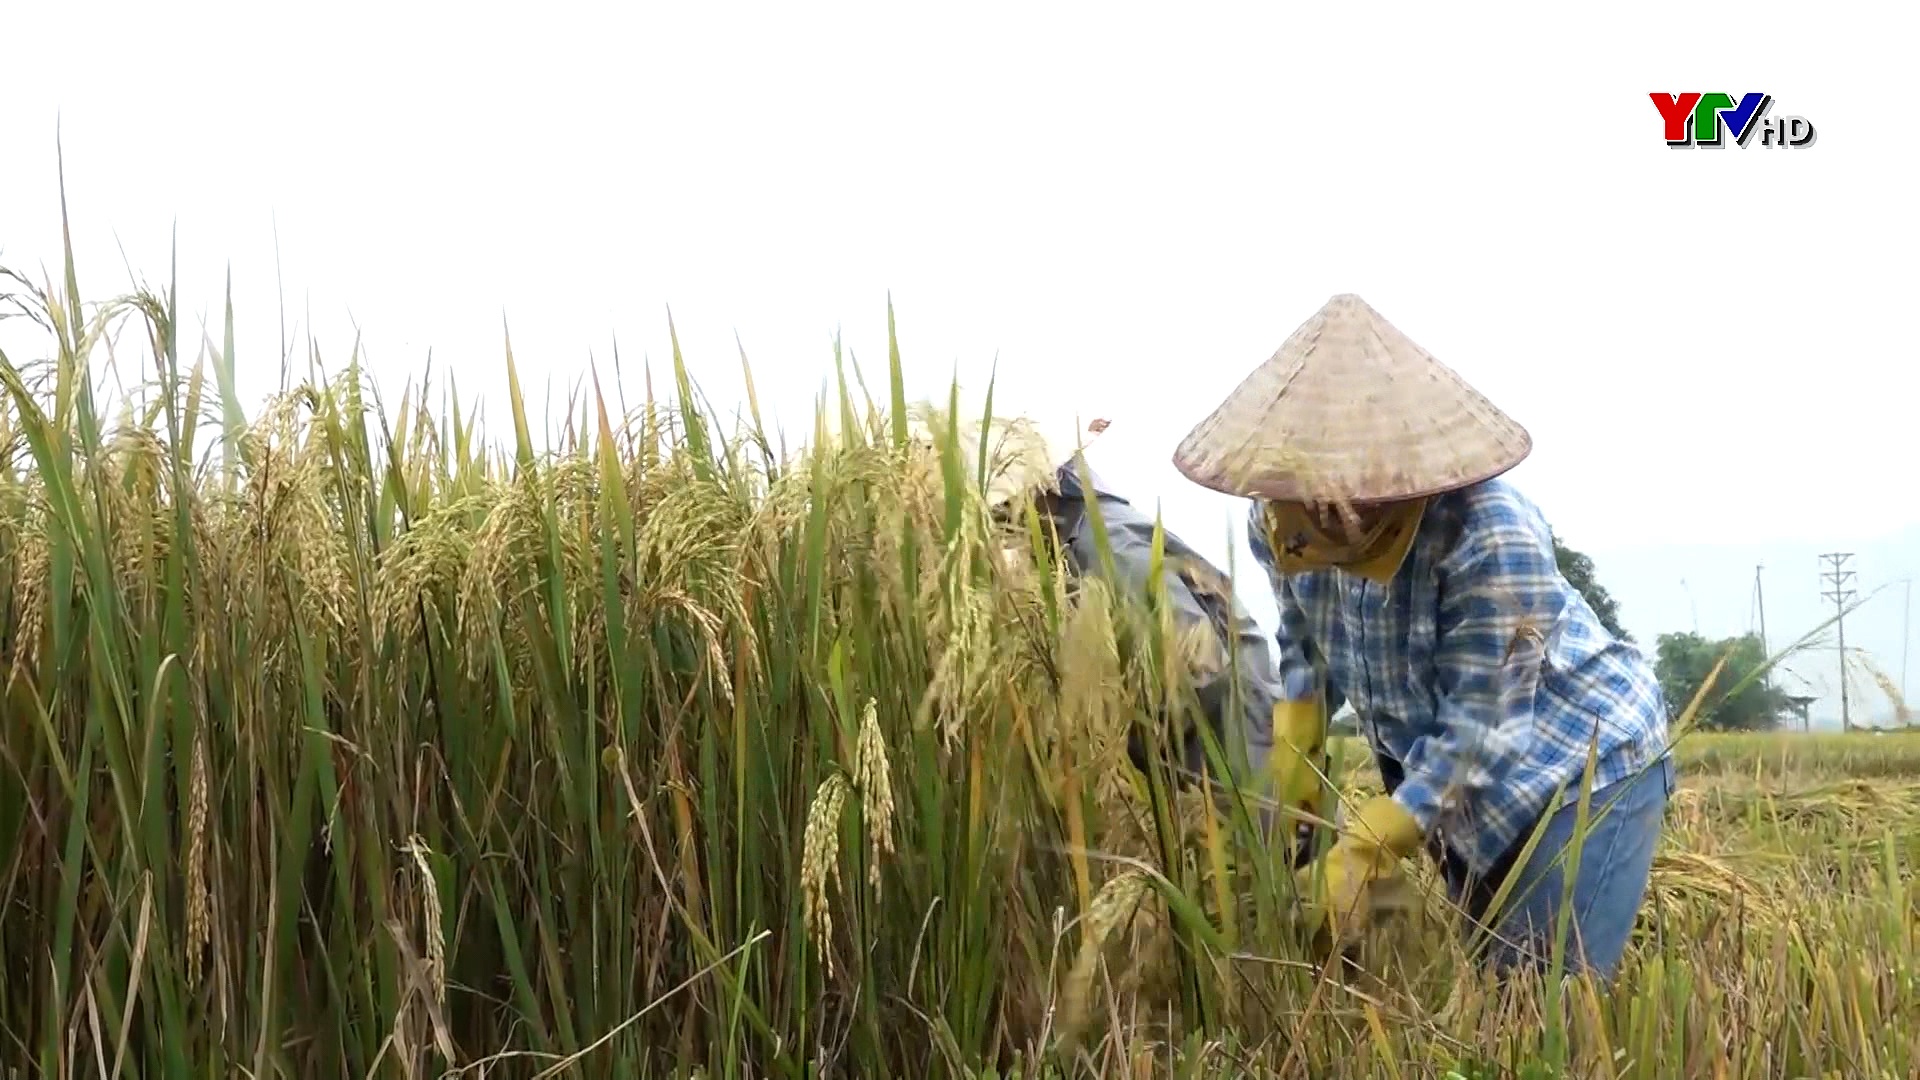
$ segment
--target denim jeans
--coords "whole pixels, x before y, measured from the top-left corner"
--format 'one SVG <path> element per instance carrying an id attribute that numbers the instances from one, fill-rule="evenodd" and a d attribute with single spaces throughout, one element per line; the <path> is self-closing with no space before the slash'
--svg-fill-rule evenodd
<path id="1" fill-rule="evenodd" d="M 1499 973 L 1528 964 L 1544 971 L 1549 964 L 1566 900 L 1572 900 L 1572 914 L 1566 936 L 1565 972 L 1587 972 L 1604 982 L 1616 972 L 1644 902 L 1674 776 L 1674 763 L 1670 757 L 1634 776 L 1592 792 L 1588 825 L 1570 897 L 1565 884 L 1578 817 L 1577 788 L 1569 792 L 1567 803 L 1549 819 L 1530 859 L 1516 870 L 1517 857 L 1534 833 L 1524 832 L 1513 850 L 1480 879 L 1470 874 L 1462 859 L 1436 842 L 1431 845 L 1455 902 L 1478 924 L 1484 924 L 1491 902 L 1508 876 L 1514 878 L 1486 944 L 1484 958 Z M 1398 764 L 1381 760 L 1383 775 L 1391 768 L 1390 790 L 1400 780 Z"/>

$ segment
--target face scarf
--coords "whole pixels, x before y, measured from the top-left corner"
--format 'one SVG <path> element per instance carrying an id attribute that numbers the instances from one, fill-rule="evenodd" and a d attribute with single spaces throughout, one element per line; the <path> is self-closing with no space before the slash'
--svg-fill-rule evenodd
<path id="1" fill-rule="evenodd" d="M 1343 526 L 1330 531 L 1304 503 L 1271 501 L 1264 504 L 1263 515 L 1269 546 L 1281 573 L 1338 568 L 1383 585 L 1390 582 L 1404 560 L 1421 523 L 1427 502 L 1425 498 L 1391 505 L 1356 536 Z"/>

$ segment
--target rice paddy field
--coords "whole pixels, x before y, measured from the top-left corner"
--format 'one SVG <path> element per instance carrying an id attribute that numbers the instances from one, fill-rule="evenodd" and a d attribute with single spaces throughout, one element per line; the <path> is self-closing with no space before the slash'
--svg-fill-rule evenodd
<path id="1" fill-rule="evenodd" d="M 738 435 L 701 412 L 677 351 L 632 403 L 590 382 L 565 425 L 535 425 L 514 389 L 511 429 L 480 430 L 471 406 L 435 384 L 382 404 L 350 357 L 252 409 L 233 395 L 232 348 L 190 349 L 166 291 L 85 304 L 66 279 L 15 290 L 45 348 L 0 359 L 0 1077 L 94 1077 L 1359 1077 L 1911 1077 L 1920 1074 L 1920 736 L 1690 735 L 1655 881 L 1627 967 L 1610 987 L 1550 978 L 1496 986 L 1474 974 L 1437 898 L 1397 922 L 1349 968 L 1324 962 L 1295 920 L 1291 878 L 1260 839 L 1252 795 L 1209 815 L 1159 769 L 1140 784 L 1126 762 L 1127 731 L 1184 713 L 1182 665 L 1151 605 L 1130 605 L 1038 558 L 999 558 L 1032 534 L 995 525 L 974 496 L 975 447 L 907 452 L 897 347 L 867 413 L 863 380 L 847 367 L 839 430 L 800 455 L 754 423 Z M 1333 776 L 1349 791 L 1374 783 L 1356 747 L 1340 744 Z M 1233 754 L 1214 745 L 1217 776 L 1237 775 Z M 125 392 L 100 376 L 110 346 Z"/>

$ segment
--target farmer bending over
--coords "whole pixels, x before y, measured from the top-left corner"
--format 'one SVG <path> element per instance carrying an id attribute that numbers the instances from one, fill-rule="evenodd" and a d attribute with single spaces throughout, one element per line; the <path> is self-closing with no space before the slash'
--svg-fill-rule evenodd
<path id="1" fill-rule="evenodd" d="M 1589 825 L 1573 885 L 1567 968 L 1610 977 L 1622 956 L 1643 899 L 1674 773 L 1666 745 L 1667 711 L 1654 675 L 1636 648 L 1613 637 L 1558 570 L 1549 528 L 1537 509 L 1503 478 L 1532 448 L 1528 433 L 1354 295 L 1335 296 L 1184 439 L 1174 458 L 1184 476 L 1210 489 L 1251 498 L 1250 547 L 1269 575 L 1280 614 L 1278 641 L 1283 700 L 1274 710 L 1273 769 L 1284 778 L 1309 772 L 1292 750 L 1318 750 L 1329 712 L 1342 698 L 1354 706 L 1388 792 L 1361 805 L 1320 867 L 1301 870 L 1301 885 L 1337 939 L 1367 926 L 1377 890 L 1422 846 L 1438 861 L 1453 898 L 1479 924 L 1504 881 L 1514 885 L 1494 916 L 1490 958 L 1499 971 L 1550 956 L 1589 753 L 1595 754 Z M 1544 817 L 1544 833 L 1530 858 L 1518 857 Z"/>
<path id="2" fill-rule="evenodd" d="M 1117 598 L 1143 603 L 1152 580 L 1152 550 L 1155 521 L 1112 490 L 1088 466 L 1083 483 L 1080 453 L 1106 430 L 1109 422 L 1027 412 L 1003 419 L 995 409 L 988 452 L 991 471 L 984 494 L 989 507 L 1004 520 L 1011 517 L 1018 496 L 1031 494 L 1073 574 L 1104 576 L 1090 506 L 1097 507 L 1111 553 Z M 1279 683 L 1262 629 L 1233 597 L 1225 575 L 1163 526 L 1161 576 L 1178 640 L 1203 643 L 1189 655 L 1189 674 L 1205 720 L 1226 754 L 1238 744 L 1263 759 Z M 1204 742 L 1196 729 L 1168 732 L 1179 747 L 1183 783 L 1199 777 L 1206 762 Z M 957 438 L 963 454 L 972 458 L 980 444 L 979 420 L 963 421 Z M 926 418 L 944 416 L 946 407 L 923 406 L 913 425 L 919 437 L 932 443 L 938 438 Z M 1128 743 L 1135 768 L 1148 767 L 1145 743 L 1136 729 Z M 1297 857 L 1309 856 L 1310 828 L 1301 825 L 1289 841 Z M 1236 712 L 1231 683 L 1236 666 L 1241 676 Z M 960 416 L 983 417 L 988 410 L 963 407 Z"/>

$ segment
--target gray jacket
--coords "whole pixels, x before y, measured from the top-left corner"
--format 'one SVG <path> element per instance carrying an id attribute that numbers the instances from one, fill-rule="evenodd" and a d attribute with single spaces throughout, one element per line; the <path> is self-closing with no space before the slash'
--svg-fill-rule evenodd
<path id="1" fill-rule="evenodd" d="M 1234 758 L 1236 742 L 1245 751 L 1249 771 L 1243 782 L 1259 776 L 1272 747 L 1271 711 L 1281 692 L 1277 670 L 1263 630 L 1227 588 L 1226 576 L 1168 530 L 1163 533 L 1163 575 L 1174 616 L 1182 626 L 1207 624 L 1237 659 L 1215 676 L 1197 676 L 1194 688 L 1224 752 Z M 1115 572 L 1126 595 L 1142 598 L 1149 583 L 1155 520 L 1114 493 L 1094 474 L 1092 494 L 1104 524 Z M 1060 498 L 1056 521 L 1069 558 L 1079 572 L 1104 577 L 1093 526 L 1085 511 L 1087 495 L 1073 466 L 1059 469 Z M 1197 732 L 1189 734 L 1182 752 L 1184 767 L 1197 774 L 1205 761 L 1205 748 Z M 1232 704 L 1231 680 L 1236 666 L 1241 677 L 1239 715 L 1227 716 Z"/>

